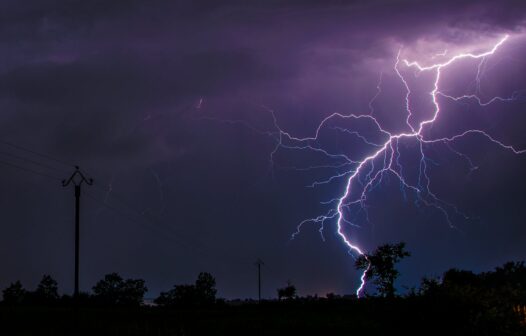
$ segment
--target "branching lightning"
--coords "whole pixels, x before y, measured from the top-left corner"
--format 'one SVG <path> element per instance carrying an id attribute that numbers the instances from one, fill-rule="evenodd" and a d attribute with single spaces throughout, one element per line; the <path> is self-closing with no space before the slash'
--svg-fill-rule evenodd
<path id="1" fill-rule="evenodd" d="M 520 95 L 516 91 L 509 97 L 494 97 L 485 101 L 475 94 L 456 96 L 449 95 L 441 91 L 440 81 L 443 71 L 452 64 L 461 60 L 470 60 L 479 61 L 476 81 L 477 93 L 480 88 L 480 78 L 486 59 L 495 53 L 508 39 L 507 34 L 485 51 L 478 53 L 461 53 L 453 55 L 446 51 L 431 58 L 450 56 L 446 61 L 425 66 L 418 62 L 402 59 L 399 51 L 393 69 L 405 89 L 406 130 L 398 133 L 393 133 L 385 129 L 374 113 L 373 102 L 382 92 L 382 73 L 380 76 L 376 94 L 370 102 L 368 114 L 347 114 L 333 113 L 321 121 L 312 137 L 296 137 L 280 127 L 272 110 L 268 110 L 272 113 L 276 133 L 272 133 L 278 143 L 271 154 L 271 163 L 274 164 L 274 157 L 279 150 L 311 151 L 323 155 L 336 163 L 332 165 L 310 166 L 304 170 L 328 167 L 338 168 L 338 173 L 323 180 L 314 182 L 311 187 L 329 183 L 341 179 L 345 180 L 342 192 L 335 198 L 321 203 L 332 207 L 327 212 L 316 217 L 303 220 L 292 235 L 293 239 L 298 235 L 305 224 L 314 223 L 319 225 L 319 231 L 323 239 L 324 224 L 331 221 L 336 223 L 337 233 L 349 250 L 350 255 L 364 255 L 364 250 L 346 233 L 345 226 L 358 227 L 351 216 L 354 210 L 367 212 L 366 204 L 368 195 L 372 189 L 381 183 L 384 175 L 389 174 L 399 179 L 402 191 L 413 192 L 418 203 L 435 209 L 442 213 L 449 226 L 454 228 L 451 217 L 452 212 L 464 216 L 455 206 L 439 198 L 430 188 L 431 181 L 427 171 L 430 160 L 425 155 L 425 146 L 434 143 L 442 143 L 454 153 L 464 158 L 469 162 L 471 171 L 477 169 L 469 157 L 453 148 L 451 144 L 458 139 L 469 136 L 481 136 L 498 146 L 515 154 L 525 153 L 526 149 L 518 149 L 497 139 L 483 130 L 471 129 L 450 137 L 436 138 L 428 138 L 425 131 L 430 128 L 440 115 L 441 110 L 438 97 L 456 101 L 465 100 L 472 100 L 483 106 L 498 102 L 505 102 L 516 100 Z M 417 121 L 412 110 L 411 95 L 411 86 L 404 74 L 413 70 L 417 75 L 425 73 L 432 75 L 433 85 L 430 94 L 433 109 L 424 120 Z M 371 148 L 370 154 L 360 158 L 355 158 L 345 154 L 330 152 L 317 143 L 323 129 L 343 132 L 360 140 L 366 148 Z M 406 178 L 400 159 L 399 142 L 412 138 L 419 146 L 419 174 L 417 182 L 411 182 Z M 342 127 L 335 127 L 330 124 L 336 121 L 348 121 L 368 123 L 377 133 L 374 140 L 359 132 Z M 361 274 L 359 287 L 355 290 L 358 297 L 362 296 L 366 283 L 366 270 Z"/>
<path id="2" fill-rule="evenodd" d="M 470 174 L 478 168 L 469 156 L 454 148 L 454 142 L 467 136 L 479 136 L 507 151 L 516 154 L 526 153 L 526 149 L 519 149 L 500 140 L 483 130 L 477 129 L 468 129 L 453 136 L 434 138 L 427 134 L 440 115 L 441 109 L 439 98 L 455 101 L 476 102 L 481 108 L 496 103 L 503 103 L 524 99 L 524 90 L 514 92 L 508 97 L 495 96 L 485 100 L 480 97 L 481 89 L 481 82 L 488 60 L 510 37 L 505 35 L 483 52 L 453 53 L 449 49 L 431 56 L 431 60 L 448 58 L 444 61 L 427 65 L 401 58 L 402 50 L 398 51 L 393 70 L 405 91 L 403 98 L 404 108 L 406 115 L 404 120 L 405 130 L 398 132 L 388 131 L 382 124 L 375 112 L 375 101 L 382 93 L 384 73 L 380 72 L 375 94 L 368 104 L 368 114 L 349 114 L 333 113 L 321 120 L 312 136 L 297 137 L 281 127 L 273 110 L 263 106 L 272 116 L 274 130 L 262 130 L 243 120 L 227 120 L 211 117 L 201 117 L 197 119 L 215 121 L 233 125 L 241 125 L 260 135 L 265 135 L 275 140 L 275 145 L 270 154 L 270 169 L 273 176 L 275 168 L 308 171 L 320 169 L 335 169 L 337 173 L 306 186 L 312 188 L 343 180 L 343 187 L 338 196 L 319 203 L 329 207 L 325 213 L 300 221 L 290 239 L 295 239 L 301 232 L 303 226 L 310 223 L 317 224 L 321 239 L 325 241 L 324 231 L 326 223 L 336 223 L 336 233 L 348 249 L 350 255 L 354 258 L 365 254 L 363 249 L 344 229 L 357 229 L 361 227 L 351 215 L 363 214 L 368 222 L 369 216 L 366 204 L 371 191 L 380 185 L 387 174 L 393 176 L 399 181 L 401 190 L 405 200 L 407 191 L 415 196 L 415 204 L 433 208 L 441 214 L 449 227 L 459 230 L 453 225 L 452 214 L 468 219 L 456 206 L 440 198 L 432 191 L 428 165 L 433 162 L 425 152 L 426 145 L 435 144 L 443 144 L 447 149 L 468 162 Z M 460 60 L 477 62 L 477 70 L 474 81 L 475 93 L 456 96 L 441 91 L 441 76 L 444 70 Z M 419 121 L 413 110 L 411 97 L 413 93 L 406 72 L 412 73 L 416 77 L 425 74 L 431 75 L 432 87 L 427 93 L 431 100 L 431 109 L 423 120 Z M 336 152 L 324 148 L 320 143 L 321 132 L 328 130 L 341 133 L 351 137 L 360 142 L 370 152 L 357 158 L 345 153 Z M 332 162 L 303 167 L 289 166 L 281 166 L 276 163 L 276 156 L 281 151 L 297 151 L 313 153 L 323 156 Z M 410 181 L 400 160 L 401 156 L 399 148 L 400 142 L 408 140 L 416 142 L 418 149 L 418 175 L 415 182 Z M 332 125 L 339 121 L 367 124 L 370 129 L 374 130 L 373 135 L 344 127 Z M 360 284 L 356 290 L 356 296 L 361 297 L 365 289 L 367 269 L 360 275 Z M 200 110 L 202 101 L 195 107 Z"/>

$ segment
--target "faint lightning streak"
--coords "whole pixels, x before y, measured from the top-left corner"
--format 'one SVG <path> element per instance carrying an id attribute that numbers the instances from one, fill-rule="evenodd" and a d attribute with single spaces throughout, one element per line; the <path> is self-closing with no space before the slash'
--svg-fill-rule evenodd
<path id="1" fill-rule="evenodd" d="M 383 72 L 380 72 L 379 79 L 376 88 L 377 90 L 375 94 L 369 102 L 369 105 L 368 103 L 370 113 L 368 113 L 372 116 L 374 114 L 374 110 L 373 103 L 382 92 L 381 89 L 383 77 Z"/>

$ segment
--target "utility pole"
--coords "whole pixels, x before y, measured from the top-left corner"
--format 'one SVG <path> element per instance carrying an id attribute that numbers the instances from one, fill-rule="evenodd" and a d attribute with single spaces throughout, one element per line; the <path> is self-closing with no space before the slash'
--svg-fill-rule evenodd
<path id="1" fill-rule="evenodd" d="M 74 298 L 77 299 L 79 294 L 79 255 L 80 235 L 79 231 L 80 227 L 80 204 L 81 186 L 84 182 L 88 185 L 92 185 L 94 180 L 90 178 L 88 179 L 83 175 L 78 166 L 75 166 L 75 170 L 69 179 L 62 181 L 62 186 L 65 187 L 72 183 L 73 183 L 74 187 L 75 203 L 75 263 L 74 286 Z"/>
<path id="2" fill-rule="evenodd" d="M 258 269 L 258 301 L 260 304 L 261 300 L 261 266 L 264 265 L 263 261 L 259 258 L 258 258 L 255 263 Z"/>

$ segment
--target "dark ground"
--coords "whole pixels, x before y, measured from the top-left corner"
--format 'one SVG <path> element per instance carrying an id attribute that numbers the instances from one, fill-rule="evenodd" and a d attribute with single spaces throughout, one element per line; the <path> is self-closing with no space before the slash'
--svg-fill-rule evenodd
<path id="1" fill-rule="evenodd" d="M 507 316 L 497 309 L 486 309 L 473 305 L 469 302 L 459 302 L 435 301 L 418 297 L 390 299 L 372 298 L 357 300 L 323 300 L 311 301 L 297 300 L 293 302 L 264 302 L 260 304 L 250 303 L 237 306 L 217 305 L 207 308 L 168 309 L 153 307 L 121 308 L 81 307 L 77 309 L 69 307 L 0 307 L 0 335 L 299 335 L 338 335 L 342 334 L 351 335 L 526 335 L 524 327 L 513 313 Z"/>

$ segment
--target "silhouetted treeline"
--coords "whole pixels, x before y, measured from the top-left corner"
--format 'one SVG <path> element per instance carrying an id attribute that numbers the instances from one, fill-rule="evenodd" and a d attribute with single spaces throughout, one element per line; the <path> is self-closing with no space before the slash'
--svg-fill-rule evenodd
<path id="1" fill-rule="evenodd" d="M 200 273 L 193 284 L 178 284 L 155 299 L 156 306 L 142 305 L 147 288 L 144 281 L 139 279 L 125 279 L 115 273 L 108 274 L 93 286 L 91 294 L 83 293 L 72 311 L 72 297 L 58 295 L 58 283 L 46 274 L 34 290 L 26 290 L 18 280 L 3 290 L 3 300 L 0 306 L 0 334 L 6 330 L 8 335 L 47 334 L 58 335 L 87 335 L 100 334 L 123 335 L 241 335 L 314 334 L 421 335 L 526 335 L 526 267 L 524 262 L 510 262 L 492 271 L 476 274 L 470 271 L 451 269 L 438 278 L 424 278 L 419 286 L 403 295 L 395 295 L 391 285 L 396 277 L 392 271 L 398 257 L 390 260 L 382 257 L 375 260 L 377 266 L 384 265 L 369 274 L 379 276 L 377 284 L 388 291 L 371 292 L 360 300 L 354 295 L 342 296 L 330 293 L 325 296 L 298 296 L 296 286 L 289 281 L 285 287 L 277 289 L 278 300 L 264 300 L 259 304 L 256 300 L 226 301 L 216 299 L 216 280 L 210 273 Z M 381 249 L 383 256 L 405 254 L 402 245 L 395 249 Z M 387 270 L 388 277 L 382 277 L 378 271 Z"/>
<path id="2" fill-rule="evenodd" d="M 144 302 L 144 295 L 148 290 L 143 279 L 124 279 L 117 273 L 111 273 L 106 275 L 92 287 L 92 293 L 80 293 L 76 300 L 78 304 L 85 305 L 110 306 L 141 306 Z M 73 298 L 68 295 L 60 296 L 58 292 L 58 282 L 48 275 L 44 275 L 42 279 L 35 290 L 31 291 L 24 288 L 20 281 L 14 282 L 2 291 L 3 297 L 1 304 L 6 306 L 33 305 L 52 305 L 69 304 L 73 302 Z M 171 291 L 161 293 L 159 297 L 154 300 L 155 304 L 166 307 L 179 306 L 197 306 L 210 305 L 216 303 L 216 280 L 210 273 L 201 272 L 193 285 L 175 285 Z"/>
<path id="3" fill-rule="evenodd" d="M 93 287 L 93 294 L 84 293 L 80 293 L 77 302 L 81 304 L 100 305 L 140 306 L 144 300 L 144 296 L 147 291 L 144 280 L 136 279 L 124 279 L 116 273 L 108 274 Z M 58 292 L 58 282 L 48 275 L 44 275 L 42 279 L 35 290 L 31 291 L 24 288 L 20 281 L 14 282 L 2 291 L 3 297 L 2 304 L 6 306 L 55 305 L 70 305 L 73 301 L 73 297 L 66 295 L 60 296 Z"/>

